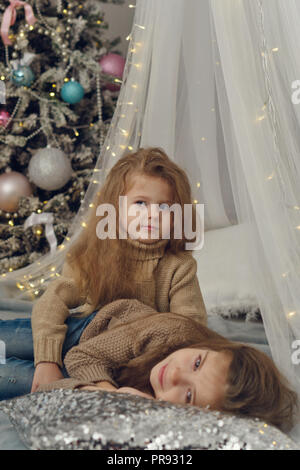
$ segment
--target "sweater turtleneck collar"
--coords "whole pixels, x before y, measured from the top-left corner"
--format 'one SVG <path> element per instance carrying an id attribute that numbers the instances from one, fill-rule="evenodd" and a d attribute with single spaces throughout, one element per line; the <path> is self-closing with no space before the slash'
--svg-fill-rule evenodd
<path id="1" fill-rule="evenodd" d="M 146 260 L 157 259 L 161 258 L 164 254 L 169 240 L 167 239 L 163 239 L 156 241 L 152 243 L 144 243 L 138 240 L 127 238 L 126 241 L 130 256 L 132 259 L 141 260 Z"/>

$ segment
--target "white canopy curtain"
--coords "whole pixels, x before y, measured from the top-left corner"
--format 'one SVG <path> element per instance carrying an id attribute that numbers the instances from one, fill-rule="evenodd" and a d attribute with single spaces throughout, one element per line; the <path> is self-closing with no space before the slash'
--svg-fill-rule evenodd
<path id="1" fill-rule="evenodd" d="M 274 361 L 300 395 L 300 364 L 293 364 L 293 342 L 300 338 L 300 106 L 292 103 L 292 83 L 300 78 L 300 4 L 298 0 L 137 0 L 135 15 L 121 91 L 113 120 L 86 196 L 64 243 L 54 256 L 46 255 L 32 265 L 1 278 L 4 294 L 14 297 L 38 295 L 46 283 L 59 273 L 66 250 L 84 227 L 89 207 L 107 172 L 124 153 L 140 146 L 160 146 L 187 172 L 191 182 L 195 200 L 205 204 L 205 230 L 214 230 L 235 224 L 243 225 L 248 242 L 249 264 Z"/>

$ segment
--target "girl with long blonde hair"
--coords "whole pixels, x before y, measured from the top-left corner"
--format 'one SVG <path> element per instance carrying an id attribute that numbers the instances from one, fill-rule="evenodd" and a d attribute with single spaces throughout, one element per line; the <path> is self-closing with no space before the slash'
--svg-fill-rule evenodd
<path id="1" fill-rule="evenodd" d="M 0 339 L 6 343 L 7 349 L 6 365 L 0 365 L 0 399 L 35 391 L 38 387 L 64 377 L 63 359 L 67 351 L 79 341 L 81 334 L 100 308 L 117 299 L 137 299 L 159 312 L 173 312 L 191 317 L 202 324 L 206 324 L 206 312 L 197 277 L 197 265 L 191 251 L 186 249 L 187 240 L 183 225 L 187 208 L 192 207 L 190 223 L 193 231 L 197 225 L 197 215 L 192 200 L 191 188 L 186 173 L 159 148 L 142 148 L 121 157 L 111 169 L 102 187 L 96 196 L 87 220 L 87 225 L 66 255 L 61 277 L 49 284 L 45 292 L 34 304 L 31 318 L 0 322 Z M 107 214 L 97 215 L 100 207 L 114 207 L 117 222 L 115 234 L 106 237 L 99 229 Z M 179 226 L 169 208 L 174 204 L 181 209 L 181 237 L 174 236 L 174 231 L 167 230 Z M 141 209 L 142 215 L 139 219 L 131 213 L 131 209 Z M 126 197 L 127 207 L 120 208 L 120 197 Z M 139 223 L 133 231 L 133 224 L 137 219 Z M 9 380 L 11 376 L 17 377 L 16 381 Z M 169 217 L 164 218 L 165 212 Z"/>

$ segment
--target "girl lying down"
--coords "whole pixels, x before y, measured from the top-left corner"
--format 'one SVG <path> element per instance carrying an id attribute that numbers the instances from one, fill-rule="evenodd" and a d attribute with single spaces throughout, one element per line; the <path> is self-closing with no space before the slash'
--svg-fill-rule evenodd
<path id="1" fill-rule="evenodd" d="M 64 359 L 64 364 L 69 377 L 39 387 L 37 391 L 46 391 L 59 388 L 98 390 L 106 390 L 119 393 L 131 393 L 153 399 L 216 409 L 236 414 L 257 417 L 286 431 L 291 428 L 297 404 L 296 394 L 291 390 L 271 359 L 262 352 L 245 344 L 232 342 L 191 319 L 175 313 L 159 313 L 137 300 L 121 299 L 108 304 L 100 310 L 84 331 L 78 345 L 69 350 Z"/>

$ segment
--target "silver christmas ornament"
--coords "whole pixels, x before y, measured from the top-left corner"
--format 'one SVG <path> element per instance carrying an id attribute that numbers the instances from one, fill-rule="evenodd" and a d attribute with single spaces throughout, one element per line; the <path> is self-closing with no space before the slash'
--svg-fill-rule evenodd
<path id="1" fill-rule="evenodd" d="M 42 189 L 50 191 L 57 190 L 63 187 L 69 180 L 72 174 L 72 169 L 70 161 L 62 151 L 56 148 L 48 147 L 44 149 L 41 149 L 31 158 L 28 169 L 29 180 L 33 182 L 37 186 Z"/>

